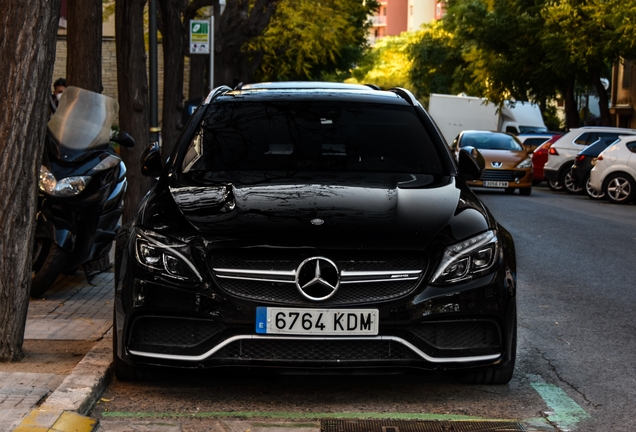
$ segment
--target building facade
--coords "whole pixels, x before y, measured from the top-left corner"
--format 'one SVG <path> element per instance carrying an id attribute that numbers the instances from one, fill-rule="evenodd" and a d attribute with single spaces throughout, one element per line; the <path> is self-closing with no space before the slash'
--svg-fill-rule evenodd
<path id="1" fill-rule="evenodd" d="M 610 100 L 611 98 L 610 112 L 613 118 L 613 124 L 619 127 L 636 128 L 636 119 L 634 114 L 636 107 L 636 73 L 633 60 L 623 59 L 614 65 L 612 75 L 611 89 Z"/>

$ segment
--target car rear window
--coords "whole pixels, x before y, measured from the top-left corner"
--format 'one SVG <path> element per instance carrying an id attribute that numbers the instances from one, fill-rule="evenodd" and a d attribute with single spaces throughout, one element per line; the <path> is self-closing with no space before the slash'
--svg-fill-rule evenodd
<path id="1" fill-rule="evenodd" d="M 472 146 L 480 150 L 507 150 L 522 151 L 524 150 L 520 143 L 513 137 L 505 134 L 489 133 L 483 134 L 466 134 L 461 138 L 460 147 Z"/>
<path id="2" fill-rule="evenodd" d="M 438 152 L 414 108 L 399 105 L 340 102 L 306 101 L 247 102 L 243 101 L 210 104 L 200 127 L 190 145 L 181 166 L 182 172 L 199 171 L 353 171 L 443 174 L 444 169 Z"/>

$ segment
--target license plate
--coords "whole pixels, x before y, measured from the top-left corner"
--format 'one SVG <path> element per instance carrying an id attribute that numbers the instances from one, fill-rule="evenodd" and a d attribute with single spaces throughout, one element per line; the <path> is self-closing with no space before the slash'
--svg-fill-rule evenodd
<path id="1" fill-rule="evenodd" d="M 509 182 L 501 181 L 484 181 L 483 184 L 484 187 L 504 187 L 504 188 L 509 186 Z"/>
<path id="2" fill-rule="evenodd" d="M 317 335 L 378 335 L 378 309 L 311 309 L 267 307 L 257 307 L 256 316 L 256 333 L 261 334 Z"/>

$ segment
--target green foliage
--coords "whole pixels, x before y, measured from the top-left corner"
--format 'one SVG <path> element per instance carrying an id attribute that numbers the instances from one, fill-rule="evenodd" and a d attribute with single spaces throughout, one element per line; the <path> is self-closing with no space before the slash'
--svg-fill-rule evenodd
<path id="1" fill-rule="evenodd" d="M 364 57 L 352 72 L 352 79 L 347 81 L 368 84 L 373 84 L 386 89 L 394 87 L 398 87 L 413 88 L 409 77 L 409 72 L 411 68 L 411 61 L 409 57 L 409 51 L 411 44 L 417 39 L 417 34 L 413 32 L 405 32 L 398 36 L 388 36 L 378 40 L 376 44 Z"/>
<path id="2" fill-rule="evenodd" d="M 379 6 L 375 1 L 351 0 L 287 0 L 279 3 L 276 12 L 264 34 L 252 39 L 243 48 L 254 57 L 262 56 L 261 66 L 257 72 L 258 78 L 262 80 L 306 80 L 319 79 L 326 76 L 339 77 L 347 73 L 362 56 L 367 48 L 366 38 L 369 26 L 368 15 Z"/>

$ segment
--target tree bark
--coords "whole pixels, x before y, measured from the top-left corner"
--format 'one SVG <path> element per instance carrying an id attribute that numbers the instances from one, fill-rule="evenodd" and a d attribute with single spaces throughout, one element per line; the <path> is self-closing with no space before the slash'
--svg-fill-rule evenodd
<path id="1" fill-rule="evenodd" d="M 186 41 L 186 31 L 181 20 L 182 12 L 185 7 L 184 0 L 159 0 L 164 66 L 163 102 L 162 123 L 162 156 L 164 160 L 170 155 L 182 128 L 183 104 L 184 61 Z"/>
<path id="2" fill-rule="evenodd" d="M 209 57 L 205 55 L 194 54 L 190 56 L 190 70 L 189 91 L 188 100 L 192 100 L 203 99 L 205 96 L 206 66 L 209 62 Z"/>
<path id="3" fill-rule="evenodd" d="M 17 361 L 24 357 L 22 349 L 30 291 L 31 275 L 32 241 L 35 225 L 37 198 L 36 188 L 46 127 L 48 107 L 56 46 L 56 35 L 61 0 L 2 0 L 0 19 L 0 54 L 4 60 L 0 64 L 0 74 L 3 80 L 0 90 L 0 191 L 4 204 L 0 209 L 0 291 L 0 361 Z"/>
<path id="4" fill-rule="evenodd" d="M 68 50 L 66 67 L 67 71 L 66 81 L 68 85 L 83 88 L 100 94 L 103 90 L 102 83 L 102 0 L 68 0 L 68 20 L 67 43 Z"/>
<path id="5" fill-rule="evenodd" d="M 602 126 L 612 126 L 612 117 L 609 110 L 609 100 L 607 92 L 602 83 L 599 75 L 593 75 L 592 78 L 593 86 L 594 84 L 599 100 L 599 106 L 601 121 Z"/>
<path id="6" fill-rule="evenodd" d="M 120 130 L 128 132 L 135 140 L 135 146 L 131 148 L 121 148 L 122 158 L 127 167 L 128 187 L 125 198 L 122 219 L 125 224 L 134 218 L 140 201 L 150 188 L 152 182 L 150 178 L 142 176 L 139 162 L 141 154 L 150 143 L 148 85 L 144 36 L 143 14 L 146 0 L 118 0 L 115 5 L 118 96 L 120 106 L 119 117 Z"/>
<path id="7" fill-rule="evenodd" d="M 237 0 L 228 3 L 224 13 L 219 18 L 219 25 L 215 26 L 215 80 L 214 87 L 221 85 L 228 85 L 233 87 L 242 82 L 247 83 L 252 82 L 255 72 L 259 65 L 259 58 L 250 58 L 250 55 L 242 50 L 244 43 L 251 39 L 263 33 L 276 9 L 279 0 L 256 0 L 253 7 L 249 7 L 250 0 Z"/>
<path id="8" fill-rule="evenodd" d="M 579 128 L 579 114 L 577 108 L 576 100 L 574 92 L 574 81 L 570 81 L 572 82 L 567 83 L 565 89 L 563 93 L 565 110 L 565 121 L 566 129 Z"/>

